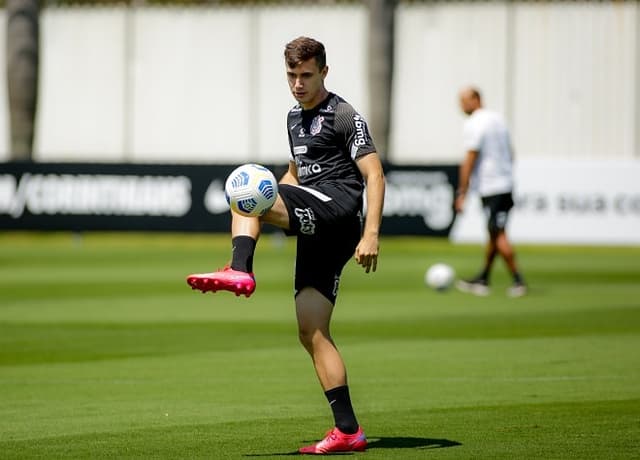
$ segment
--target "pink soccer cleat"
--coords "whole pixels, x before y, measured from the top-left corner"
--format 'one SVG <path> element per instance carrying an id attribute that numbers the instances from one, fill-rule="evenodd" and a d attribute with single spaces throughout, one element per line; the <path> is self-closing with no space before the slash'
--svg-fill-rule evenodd
<path id="1" fill-rule="evenodd" d="M 342 432 L 335 426 L 333 429 L 329 431 L 324 439 L 314 444 L 300 448 L 298 452 L 302 454 L 314 454 L 319 455 L 337 452 L 345 452 L 362 451 L 366 450 L 367 444 L 367 439 L 361 427 L 359 427 L 357 432 L 353 434 L 346 434 Z"/>
<path id="2" fill-rule="evenodd" d="M 249 273 L 235 270 L 226 265 L 222 270 L 210 273 L 196 274 L 188 275 L 187 282 L 194 290 L 197 289 L 205 293 L 210 291 L 215 293 L 216 291 L 223 290 L 234 292 L 238 296 L 243 294 L 248 298 L 255 290 L 256 285 L 253 273 Z"/>

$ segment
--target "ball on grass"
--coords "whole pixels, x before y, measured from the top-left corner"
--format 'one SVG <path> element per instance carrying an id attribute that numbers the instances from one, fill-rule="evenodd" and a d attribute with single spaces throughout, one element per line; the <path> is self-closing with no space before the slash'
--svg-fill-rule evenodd
<path id="1" fill-rule="evenodd" d="M 450 265 L 443 263 L 436 263 L 428 268 L 425 274 L 425 284 L 429 287 L 441 292 L 448 290 L 452 285 L 455 279 L 455 271 Z"/>

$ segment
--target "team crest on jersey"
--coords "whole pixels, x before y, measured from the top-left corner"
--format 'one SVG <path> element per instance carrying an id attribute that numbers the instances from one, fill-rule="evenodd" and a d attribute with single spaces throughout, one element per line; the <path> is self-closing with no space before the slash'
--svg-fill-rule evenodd
<path id="1" fill-rule="evenodd" d="M 317 115 L 312 121 L 310 128 L 310 134 L 313 136 L 317 134 L 321 131 L 324 118 L 323 116 Z"/>

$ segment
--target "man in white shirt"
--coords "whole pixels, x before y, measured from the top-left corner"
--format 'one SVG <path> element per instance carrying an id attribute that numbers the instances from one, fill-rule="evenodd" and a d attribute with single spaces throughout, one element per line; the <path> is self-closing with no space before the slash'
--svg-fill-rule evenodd
<path id="1" fill-rule="evenodd" d="M 460 290 L 478 295 L 489 295 L 490 274 L 495 258 L 498 254 L 504 259 L 513 279 L 513 283 L 506 292 L 513 297 L 519 297 L 526 294 L 527 288 L 515 262 L 515 252 L 506 235 L 506 225 L 509 212 L 513 205 L 513 153 L 508 129 L 501 114 L 483 108 L 481 95 L 478 89 L 471 87 L 460 91 L 460 104 L 462 111 L 470 117 L 465 122 L 463 132 L 466 155 L 460 166 L 459 175 L 459 184 L 456 196 L 455 207 L 457 212 L 463 211 L 466 196 L 470 189 L 475 190 L 480 195 L 485 212 L 488 218 L 488 226 L 489 240 L 486 248 L 484 264 L 481 272 L 475 277 L 469 280 L 461 280 L 456 284 Z"/>

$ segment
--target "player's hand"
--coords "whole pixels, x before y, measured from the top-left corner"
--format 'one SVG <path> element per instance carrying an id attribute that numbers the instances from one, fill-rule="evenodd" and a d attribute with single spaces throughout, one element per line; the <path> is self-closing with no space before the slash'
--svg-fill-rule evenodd
<path id="1" fill-rule="evenodd" d="M 379 243 L 377 235 L 364 235 L 355 250 L 355 261 L 364 268 L 366 273 L 373 271 L 375 272 L 377 268 L 377 261 L 379 249 Z"/>

